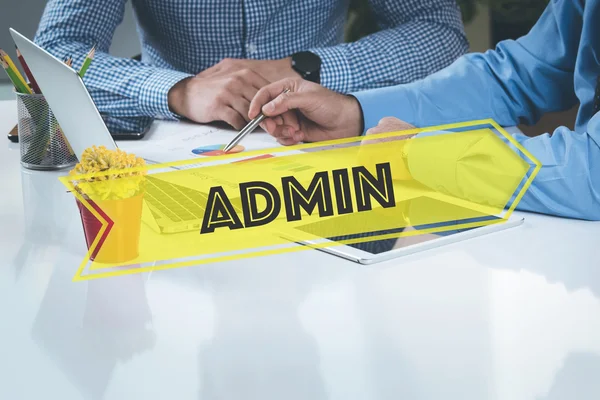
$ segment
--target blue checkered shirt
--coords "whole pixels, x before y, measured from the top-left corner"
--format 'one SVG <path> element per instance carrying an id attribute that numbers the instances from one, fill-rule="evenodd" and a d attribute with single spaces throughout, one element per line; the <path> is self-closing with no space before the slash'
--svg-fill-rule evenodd
<path id="1" fill-rule="evenodd" d="M 119 118 L 139 116 L 168 119 L 177 118 L 169 109 L 167 97 L 170 87 L 184 78 L 196 74 L 226 58 L 274 59 L 287 57 L 297 51 L 310 50 L 322 58 L 321 82 L 323 86 L 344 93 L 413 81 L 424 77 L 448 65 L 468 50 L 459 9 L 454 0 L 372 0 L 371 5 L 381 30 L 356 42 L 343 44 L 344 28 L 348 11 L 348 1 L 332 0 L 132 0 L 142 47 L 142 61 L 114 57 L 108 53 L 115 29 L 123 19 L 126 0 L 48 0 L 34 41 L 62 60 L 72 55 L 74 68 L 80 67 L 86 54 L 93 45 L 97 45 L 96 57 L 83 79 L 100 111 Z"/>

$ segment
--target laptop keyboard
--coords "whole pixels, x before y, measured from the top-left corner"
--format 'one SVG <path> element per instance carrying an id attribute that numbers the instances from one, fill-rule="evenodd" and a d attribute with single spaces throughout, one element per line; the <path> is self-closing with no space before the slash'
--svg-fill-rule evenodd
<path id="1" fill-rule="evenodd" d="M 145 199 L 161 213 L 173 222 L 177 222 L 198 220 L 203 218 L 207 196 L 201 192 L 182 186 L 170 183 L 159 179 L 148 177 L 145 195 Z"/>
<path id="2" fill-rule="evenodd" d="M 158 178 L 147 177 L 147 183 L 145 195 L 145 200 L 164 216 L 173 222 L 186 222 L 199 220 L 203 219 L 208 197 L 202 192 L 179 185 L 170 183 Z M 241 198 L 230 198 L 232 205 L 238 214 L 241 215 Z"/>

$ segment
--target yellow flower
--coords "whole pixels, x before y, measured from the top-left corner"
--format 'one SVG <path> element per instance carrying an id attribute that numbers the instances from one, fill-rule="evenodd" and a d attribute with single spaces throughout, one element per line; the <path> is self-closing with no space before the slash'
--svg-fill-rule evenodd
<path id="1" fill-rule="evenodd" d="M 118 149 L 110 151 L 103 146 L 93 146 L 84 151 L 79 163 L 70 171 L 70 175 L 92 174 L 106 172 L 106 174 L 86 178 L 75 182 L 76 188 L 92 199 L 121 199 L 137 195 L 144 189 L 145 161 L 141 158 Z M 142 168 L 137 171 L 124 171 L 133 168 Z"/>

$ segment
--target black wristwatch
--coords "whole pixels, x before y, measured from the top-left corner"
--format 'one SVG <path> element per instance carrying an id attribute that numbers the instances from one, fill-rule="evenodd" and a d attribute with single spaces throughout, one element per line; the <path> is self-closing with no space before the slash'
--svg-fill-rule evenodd
<path id="1" fill-rule="evenodd" d="M 311 52 L 305 51 L 296 53 L 291 56 L 292 62 L 292 68 L 304 79 L 316 83 L 320 83 L 321 60 L 319 56 Z"/>

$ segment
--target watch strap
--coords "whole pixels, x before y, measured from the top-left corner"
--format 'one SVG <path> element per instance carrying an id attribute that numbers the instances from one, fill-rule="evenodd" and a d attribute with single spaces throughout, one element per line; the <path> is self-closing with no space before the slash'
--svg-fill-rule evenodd
<path id="1" fill-rule="evenodd" d="M 308 81 L 316 83 L 320 83 L 320 79 L 321 61 L 319 56 L 313 53 L 306 51 L 295 53 L 291 56 L 292 61 L 292 69 L 298 73 L 302 78 Z M 301 59 L 307 57 L 312 57 L 314 64 L 312 67 L 308 67 L 306 64 L 311 63 Z"/>

